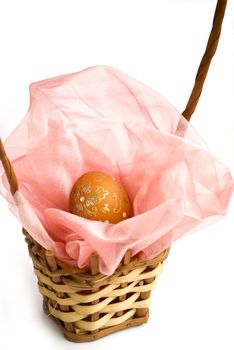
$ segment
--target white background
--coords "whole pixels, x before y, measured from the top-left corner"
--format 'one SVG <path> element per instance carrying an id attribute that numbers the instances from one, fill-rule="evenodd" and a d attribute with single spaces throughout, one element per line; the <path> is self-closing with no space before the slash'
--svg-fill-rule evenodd
<path id="1" fill-rule="evenodd" d="M 23 117 L 29 105 L 28 85 L 32 82 L 57 75 L 78 71 L 88 66 L 100 64 L 108 64 L 120 69 L 155 89 L 167 98 L 181 113 L 188 98 L 199 62 L 209 34 L 216 1 L 141 0 L 95 1 L 64 0 L 16 1 L 0 1 L 0 97 L 0 135 L 4 140 Z M 234 234 L 234 203 L 232 199 L 227 216 L 218 223 L 178 241 L 173 245 L 170 255 L 165 264 L 163 275 L 159 276 L 157 289 L 153 292 L 149 323 L 143 326 L 126 330 L 89 344 L 77 344 L 67 342 L 52 321 L 43 314 L 41 300 L 20 225 L 7 208 L 7 203 L 0 197 L 0 229 L 1 235 L 0 258 L 1 269 L 0 286 L 0 349 L 7 349 L 77 349 L 123 349 L 131 347 L 135 349 L 149 348 L 166 349 L 221 349 L 234 350 L 233 322 L 234 314 L 233 254 Z M 220 43 L 217 54 L 213 61 L 198 108 L 192 120 L 192 124 L 206 141 L 213 153 L 234 171 L 234 109 L 233 105 L 234 83 L 234 2 L 229 0 Z"/>

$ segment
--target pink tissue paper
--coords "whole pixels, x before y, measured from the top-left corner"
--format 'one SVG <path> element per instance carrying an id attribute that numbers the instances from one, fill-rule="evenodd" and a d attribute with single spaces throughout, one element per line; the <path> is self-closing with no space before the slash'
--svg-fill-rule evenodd
<path id="1" fill-rule="evenodd" d="M 19 189 L 12 199 L 4 171 L 0 168 L 0 192 L 8 201 L 11 210 L 34 239 L 45 248 L 53 251 L 56 257 L 72 266 L 85 267 L 89 265 L 90 255 L 94 252 L 98 253 L 100 260 L 100 271 L 108 276 L 113 273 L 127 250 L 131 248 L 133 256 L 137 254 L 145 259 L 151 259 L 168 247 L 176 240 L 184 235 L 213 223 L 222 217 L 226 213 L 233 189 L 233 179 L 227 167 L 214 157 L 200 137 L 182 115 L 163 97 L 148 87 L 117 69 L 107 66 L 94 66 L 73 74 L 69 74 L 33 83 L 30 87 L 30 107 L 22 121 L 4 143 L 8 155 L 12 162 L 19 184 Z M 73 184 L 83 173 L 95 170 L 104 171 L 119 180 L 129 195 L 134 211 L 134 216 L 117 224 L 89 220 L 69 213 L 69 196 Z"/>

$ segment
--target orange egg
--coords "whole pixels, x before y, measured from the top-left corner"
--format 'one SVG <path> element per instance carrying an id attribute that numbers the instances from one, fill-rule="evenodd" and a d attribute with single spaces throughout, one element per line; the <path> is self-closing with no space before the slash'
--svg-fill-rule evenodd
<path id="1" fill-rule="evenodd" d="M 70 212 L 76 215 L 92 220 L 103 221 L 111 223 L 117 223 L 130 217 L 132 212 L 130 200 L 122 185 L 111 176 L 103 172 L 97 171 L 91 171 L 82 175 L 74 184 L 70 194 Z"/>

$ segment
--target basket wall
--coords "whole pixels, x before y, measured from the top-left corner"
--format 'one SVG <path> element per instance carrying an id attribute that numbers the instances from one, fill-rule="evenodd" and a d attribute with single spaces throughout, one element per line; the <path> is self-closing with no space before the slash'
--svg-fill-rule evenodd
<path id="1" fill-rule="evenodd" d="M 44 310 L 59 326 L 62 330 L 66 338 L 72 341 L 89 341 L 97 339 L 106 335 L 125 328 L 131 326 L 139 325 L 147 322 L 149 313 L 148 311 L 151 291 L 156 285 L 156 276 L 162 272 L 162 264 L 168 254 L 168 249 L 152 260 L 146 261 L 138 259 L 131 259 L 131 255 L 130 250 L 126 253 L 123 260 L 112 276 L 106 276 L 98 272 L 98 256 L 91 256 L 91 270 L 70 267 L 55 258 L 51 252 L 47 251 L 34 241 L 27 231 L 23 230 L 34 267 L 34 271 L 38 279 L 39 292 L 43 295 L 43 302 Z"/>

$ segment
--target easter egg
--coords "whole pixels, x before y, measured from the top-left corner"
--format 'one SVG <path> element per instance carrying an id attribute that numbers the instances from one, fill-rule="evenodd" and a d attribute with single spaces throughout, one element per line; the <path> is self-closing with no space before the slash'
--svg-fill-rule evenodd
<path id="1" fill-rule="evenodd" d="M 100 171 L 91 171 L 84 174 L 76 181 L 71 190 L 69 204 L 71 213 L 88 219 L 112 223 L 117 223 L 130 217 L 132 210 L 129 198 L 123 186 L 112 176 Z"/>

